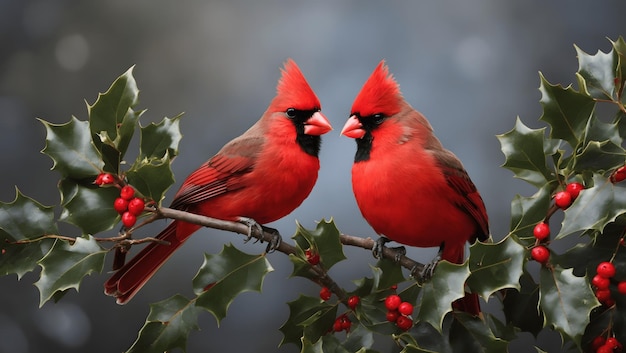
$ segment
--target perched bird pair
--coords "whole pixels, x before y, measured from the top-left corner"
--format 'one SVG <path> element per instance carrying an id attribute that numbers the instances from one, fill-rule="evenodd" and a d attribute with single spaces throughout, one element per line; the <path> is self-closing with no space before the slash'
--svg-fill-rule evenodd
<path id="1" fill-rule="evenodd" d="M 440 258 L 455 263 L 463 263 L 465 242 L 486 239 L 489 233 L 486 209 L 478 192 L 457 157 L 442 146 L 425 117 L 405 101 L 396 82 L 383 61 L 376 68 L 354 100 L 350 117 L 340 133 L 356 140 L 357 149 L 352 170 L 352 184 L 357 203 L 364 217 L 377 233 L 383 236 L 377 244 L 381 245 L 389 239 L 407 245 L 421 247 L 440 247 Z M 317 179 L 321 136 L 333 128 L 321 111 L 320 102 L 296 64 L 288 59 L 277 86 L 277 94 L 259 121 L 243 134 L 229 142 L 214 156 L 188 176 L 175 196 L 171 207 L 219 219 L 255 224 L 265 224 L 284 217 L 300 205 L 310 193 Z M 105 293 L 116 297 L 119 304 L 128 302 L 184 241 L 201 226 L 173 220 L 157 237 L 170 245 L 152 242 L 121 268 L 105 283 Z M 469 294 L 454 306 L 474 314 L 479 313 L 478 298 Z"/>

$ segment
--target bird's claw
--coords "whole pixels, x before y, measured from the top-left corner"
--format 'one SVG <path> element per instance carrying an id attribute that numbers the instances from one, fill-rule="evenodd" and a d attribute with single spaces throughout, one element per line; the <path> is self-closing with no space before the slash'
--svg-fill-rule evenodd
<path id="1" fill-rule="evenodd" d="M 434 272 L 439 262 L 442 258 L 441 257 L 441 253 L 438 253 L 436 257 L 429 263 L 425 265 L 421 272 L 419 274 L 419 280 L 423 282 L 428 280 L 432 278 L 434 274 Z M 411 271 L 412 275 L 413 275 L 413 270 Z"/>
<path id="2" fill-rule="evenodd" d="M 239 222 L 247 226 L 248 226 L 248 230 L 247 237 L 244 241 L 244 243 L 245 243 L 249 242 L 252 238 L 254 233 L 253 232 L 253 228 L 255 228 L 258 234 L 262 234 L 263 232 L 263 227 L 257 222 L 254 219 L 246 217 L 239 217 Z"/>
<path id="3" fill-rule="evenodd" d="M 277 229 L 267 227 L 263 227 L 264 231 L 272 234 L 272 238 L 268 241 L 268 244 L 266 249 L 266 253 L 268 253 L 268 254 L 273 252 L 280 246 L 282 242 L 282 238 Z"/>
<path id="4" fill-rule="evenodd" d="M 372 248 L 372 254 L 375 259 L 381 259 L 383 255 L 384 247 L 385 249 L 385 244 L 390 241 L 388 238 L 381 236 L 375 242 Z"/>

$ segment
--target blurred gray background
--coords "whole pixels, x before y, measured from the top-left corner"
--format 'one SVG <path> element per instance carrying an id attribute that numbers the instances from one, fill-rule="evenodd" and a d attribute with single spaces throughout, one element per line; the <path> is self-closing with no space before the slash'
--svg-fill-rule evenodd
<path id="1" fill-rule="evenodd" d="M 44 146 L 45 131 L 37 117 L 56 123 L 66 123 L 72 115 L 86 119 L 86 101 L 92 104 L 117 76 L 136 64 L 135 74 L 141 92 L 139 108 L 147 108 L 142 124 L 185 112 L 181 127 L 184 137 L 174 167 L 177 183 L 168 194 L 168 201 L 186 175 L 259 118 L 274 95 L 280 67 L 288 56 L 297 62 L 322 102 L 322 109 L 336 129 L 324 136 L 319 181 L 309 198 L 292 214 L 273 224 L 288 239 L 295 230 L 295 220 L 312 229 L 316 221 L 333 217 L 342 232 L 365 237 L 374 235 L 358 211 L 351 192 L 350 169 L 355 147 L 354 140 L 338 136 L 358 90 L 379 61 L 385 58 L 409 102 L 428 117 L 442 143 L 459 156 L 483 196 L 488 209 L 493 237 L 499 241 L 508 231 L 510 202 L 516 193 L 528 196 L 535 191 L 500 167 L 504 159 L 495 135 L 511 130 L 518 115 L 531 127 L 544 126 L 536 120 L 541 114 L 538 71 L 542 71 L 551 83 L 572 83 L 577 66 L 574 44 L 591 53 L 611 50 L 608 41 L 626 33 L 624 0 L 585 2 L 563 0 L 506 2 L 494 0 L 460 1 L 179 1 L 134 1 L 0 0 L 0 166 L 0 202 L 13 201 L 16 184 L 23 193 L 48 205 L 58 204 L 57 173 L 49 171 L 51 160 L 39 152 Z M 132 344 L 149 311 L 148 304 L 178 293 L 191 296 L 191 280 L 201 263 L 203 252 L 216 252 L 229 241 L 248 253 L 260 253 L 265 245 L 242 244 L 242 236 L 210 230 L 200 230 L 129 304 L 121 308 L 101 292 L 107 274 L 88 276 L 77 293 L 71 290 L 60 303 L 37 307 L 39 297 L 32 272 L 18 282 L 15 276 L 0 277 L 0 352 L 121 352 Z M 282 337 L 278 329 L 288 317 L 287 301 L 295 300 L 300 293 L 316 296 L 320 288 L 302 279 L 288 279 L 292 265 L 282 253 L 268 256 L 275 270 L 266 277 L 263 293 L 245 293 L 235 300 L 219 329 L 210 313 L 200 315 L 200 331 L 190 335 L 188 352 L 274 352 Z M 338 265 L 331 273 L 345 288 L 352 289 L 351 280 L 369 275 L 374 259 L 362 250 L 346 249 L 349 260 Z M 542 349 L 552 352 L 560 350 L 559 336 L 550 332 L 540 335 Z M 409 255 L 422 262 L 430 261 L 436 249 L 410 250 Z M 533 340 L 524 334 L 517 344 L 521 351 L 530 351 Z M 145 231 L 145 236 L 154 235 L 165 222 Z M 295 346 L 286 346 L 281 352 L 296 352 Z M 383 340 L 382 350 L 393 345 Z"/>

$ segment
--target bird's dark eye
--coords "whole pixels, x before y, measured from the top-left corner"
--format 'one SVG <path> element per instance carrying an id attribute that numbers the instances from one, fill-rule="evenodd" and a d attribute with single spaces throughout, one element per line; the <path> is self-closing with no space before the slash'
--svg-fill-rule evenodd
<path id="1" fill-rule="evenodd" d="M 375 124 L 381 124 L 385 118 L 383 114 L 376 114 L 372 116 L 372 118 Z"/>
<path id="2" fill-rule="evenodd" d="M 296 117 L 296 109 L 292 108 L 288 108 L 286 111 L 286 113 L 289 118 L 293 118 Z"/>

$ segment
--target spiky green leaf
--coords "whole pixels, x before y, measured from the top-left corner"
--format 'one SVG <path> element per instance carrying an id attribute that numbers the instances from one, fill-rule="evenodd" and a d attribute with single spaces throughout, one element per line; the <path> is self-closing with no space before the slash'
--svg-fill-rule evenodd
<path id="1" fill-rule="evenodd" d="M 564 269 L 557 266 L 550 268 L 543 266 L 540 272 L 540 305 L 545 315 L 546 323 L 552 326 L 560 332 L 573 340 L 576 345 L 580 347 L 582 337 L 586 327 L 590 321 L 589 317 L 592 309 L 598 306 L 599 304 L 587 280 L 583 277 L 578 277 L 572 274 L 572 269 Z"/>
<path id="2" fill-rule="evenodd" d="M 492 293 L 505 288 L 514 288 L 519 289 L 519 280 L 523 272 L 523 268 L 525 255 L 525 248 L 515 241 L 513 237 L 509 236 L 497 243 L 485 243 L 477 242 L 471 246 L 470 250 L 469 267 L 471 274 L 467 282 L 472 291 L 478 294 L 488 301 Z"/>
<path id="3" fill-rule="evenodd" d="M 512 171 L 516 177 L 526 181 L 535 186 L 541 187 L 552 179 L 552 174 L 548 169 L 546 162 L 546 151 L 549 146 L 544 146 L 545 129 L 530 129 L 518 118 L 513 129 L 505 134 L 497 135 L 501 145 L 501 149 L 504 154 L 506 159 L 502 167 L 506 168 Z"/>
<path id="4" fill-rule="evenodd" d="M 163 199 L 167 190 L 172 186 L 175 180 L 171 168 L 171 158 L 167 155 L 161 159 L 143 160 L 136 162 L 126 174 L 129 184 L 133 185 L 142 195 L 160 203 Z"/>
<path id="5" fill-rule="evenodd" d="M 166 156 L 173 158 L 178 154 L 178 146 L 182 137 L 179 126 L 180 119 L 182 114 L 170 119 L 165 117 L 159 124 L 150 123 L 152 124 L 141 128 L 141 138 L 139 160 L 161 159 Z"/>
<path id="6" fill-rule="evenodd" d="M 89 123 L 85 121 L 80 121 L 73 116 L 70 121 L 64 124 L 53 124 L 40 119 L 46 129 L 46 145 L 42 152 L 50 157 L 53 161 L 53 170 L 57 170 L 64 178 L 80 179 L 96 175 L 101 171 L 104 166 L 101 156 L 93 144 L 89 128 Z"/>
<path id="7" fill-rule="evenodd" d="M 119 173 L 119 163 L 125 154 L 134 133 L 137 121 L 143 112 L 132 109 L 138 102 L 139 91 L 133 75 L 133 67 L 132 67 L 116 79 L 105 93 L 100 93 L 94 105 L 88 105 L 89 123 L 91 135 L 95 145 L 101 153 L 106 164 L 105 170 L 115 173 Z"/>
<path id="8" fill-rule="evenodd" d="M 536 224 L 544 220 L 551 201 L 551 189 L 550 185 L 545 185 L 538 190 L 532 197 L 523 197 L 517 194 L 511 203 L 511 219 L 510 232 L 514 234 L 527 246 L 534 242 L 533 229 Z"/>
<path id="9" fill-rule="evenodd" d="M 192 330 L 198 330 L 197 319 L 200 309 L 195 306 L 194 302 L 187 299 L 178 294 L 165 300 L 150 305 L 151 309 L 144 325 L 139 332 L 137 339 L 126 353 L 160 353 L 179 348 L 186 351 L 187 339 Z"/>
<path id="10" fill-rule="evenodd" d="M 615 92 L 615 81 L 618 62 L 617 54 L 613 51 L 606 53 L 599 51 L 594 55 L 587 54 L 577 46 L 575 46 L 578 58 L 579 66 L 577 74 L 580 91 L 596 99 L 613 99 Z"/>
<path id="11" fill-rule="evenodd" d="M 303 338 L 312 343 L 317 342 L 332 326 L 337 315 L 337 306 L 323 301 L 318 298 L 301 295 L 298 299 L 287 303 L 290 311 L 289 317 L 285 323 L 279 328 L 284 336 L 280 344 L 281 346 L 287 343 L 292 343 L 300 346 Z"/>
<path id="12" fill-rule="evenodd" d="M 461 265 L 453 264 L 447 261 L 440 261 L 437 266 L 433 277 L 423 285 L 423 293 L 422 300 L 419 306 L 418 320 L 427 322 L 435 328 L 440 331 L 442 326 L 443 320 L 445 315 L 452 310 L 451 303 L 465 295 L 464 287 L 466 281 L 470 274 L 468 261 Z"/>
<path id="13" fill-rule="evenodd" d="M 32 239 L 46 235 L 59 234 L 55 220 L 53 206 L 45 206 L 34 200 L 24 195 L 16 187 L 16 197 L 11 203 L 0 202 L 0 274 L 4 275 L 14 273 L 20 278 L 26 273 L 31 271 L 37 267 L 37 263 L 48 251 L 52 244 L 51 240 L 20 244 L 14 244 L 15 240 Z"/>
<path id="14" fill-rule="evenodd" d="M 204 262 L 193 280 L 193 288 L 198 297 L 196 301 L 196 306 L 211 312 L 219 323 L 225 317 L 228 308 L 238 294 L 254 290 L 260 293 L 265 276 L 273 270 L 265 255 L 251 255 L 242 252 L 230 244 L 226 244 L 219 254 L 205 254 Z"/>
<path id="15" fill-rule="evenodd" d="M 626 186 L 621 183 L 613 184 L 605 177 L 599 174 L 593 174 L 593 186 L 583 190 L 573 204 L 566 210 L 561 229 L 557 236 L 557 240 L 578 231 L 587 230 L 595 230 L 602 231 L 607 224 L 614 221 L 620 216 L 626 213 Z"/>
<path id="16" fill-rule="evenodd" d="M 75 225 L 81 229 L 84 234 L 95 234 L 110 229 L 118 223 L 119 219 L 119 214 L 113 208 L 114 201 L 119 195 L 119 189 L 110 187 L 99 188 L 91 184 L 85 184 L 77 183 L 71 180 L 65 179 L 60 182 L 59 187 L 61 193 L 63 210 L 59 220 Z"/>
<path id="17" fill-rule="evenodd" d="M 40 306 L 49 300 L 55 293 L 65 291 L 72 288 L 78 290 L 80 283 L 85 276 L 94 272 L 99 273 L 103 270 L 105 256 L 107 251 L 102 248 L 93 237 L 89 236 L 85 238 L 76 238 L 74 244 L 71 244 L 66 241 L 56 240 L 49 252 L 39 262 L 42 269 L 40 278 L 35 284 L 40 292 Z"/>
<path id="18" fill-rule="evenodd" d="M 589 120 L 592 116 L 595 106 L 595 101 L 589 96 L 576 91 L 570 87 L 564 88 L 560 85 L 551 85 L 542 74 L 541 79 L 540 90 L 542 97 L 540 101 L 543 108 L 543 113 L 540 119 L 550 124 L 551 128 L 550 137 L 567 141 L 572 147 L 576 147 L 584 136 L 584 132 Z"/>

